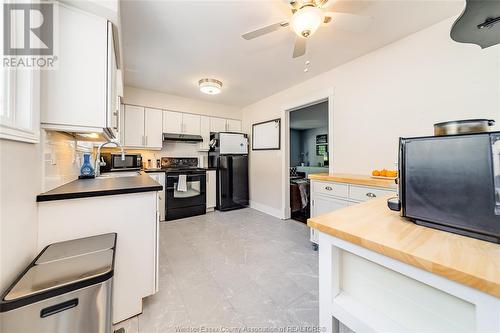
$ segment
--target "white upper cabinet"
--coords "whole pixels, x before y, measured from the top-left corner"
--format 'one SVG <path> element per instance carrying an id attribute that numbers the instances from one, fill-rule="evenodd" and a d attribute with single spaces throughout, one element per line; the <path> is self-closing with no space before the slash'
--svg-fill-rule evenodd
<path id="1" fill-rule="evenodd" d="M 144 140 L 144 129 L 145 117 L 144 108 L 142 107 L 128 105 L 124 105 L 124 145 L 128 147 L 143 147 L 145 143 Z"/>
<path id="2" fill-rule="evenodd" d="M 125 105 L 124 118 L 124 145 L 127 147 L 137 148 L 162 149 L 162 110 L 129 105 Z"/>
<path id="3" fill-rule="evenodd" d="M 210 117 L 210 132 L 241 132 L 241 120 L 227 119 L 214 117 Z"/>
<path id="4" fill-rule="evenodd" d="M 200 150 L 209 150 L 210 132 L 210 117 L 206 116 L 200 116 L 200 135 L 202 136 L 203 140 L 200 144 Z"/>
<path id="5" fill-rule="evenodd" d="M 182 132 L 183 124 L 182 122 L 183 114 L 179 112 L 167 111 L 163 111 L 163 133 L 168 133 L 181 134 Z"/>
<path id="6" fill-rule="evenodd" d="M 184 134 L 200 135 L 200 116 L 192 114 L 170 111 L 163 111 L 163 133 Z"/>
<path id="7" fill-rule="evenodd" d="M 241 132 L 241 121 L 237 120 L 229 119 L 227 119 L 226 127 L 228 132 Z"/>
<path id="8" fill-rule="evenodd" d="M 222 118 L 211 117 L 210 120 L 210 132 L 225 132 L 226 130 L 226 119 Z"/>
<path id="9" fill-rule="evenodd" d="M 112 24 L 106 19 L 66 5 L 58 3 L 59 13 L 57 17 L 59 21 L 59 52 L 56 70 L 41 71 L 41 120 L 42 126 L 48 129 L 76 132 L 105 132 L 108 136 L 113 137 L 117 131 L 118 123 L 117 102 L 116 75 L 117 67 L 115 55 Z"/>
<path id="10" fill-rule="evenodd" d="M 200 135 L 200 127 L 201 125 L 200 120 L 200 116 L 198 115 L 183 113 L 182 128 L 182 134 Z"/>
<path id="11" fill-rule="evenodd" d="M 144 123 L 145 147 L 155 149 L 161 149 L 163 140 L 162 133 L 162 110 L 149 108 L 145 108 L 145 119 Z"/>

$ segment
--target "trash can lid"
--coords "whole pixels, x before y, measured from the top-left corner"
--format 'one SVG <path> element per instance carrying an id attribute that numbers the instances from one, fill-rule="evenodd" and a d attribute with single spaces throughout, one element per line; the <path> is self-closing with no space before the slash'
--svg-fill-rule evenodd
<path id="1" fill-rule="evenodd" d="M 116 239 L 116 232 L 88 237 L 55 243 L 47 246 L 35 262 L 36 265 L 48 263 L 54 261 L 68 258 L 90 253 L 112 249 L 115 247 Z"/>
<path id="2" fill-rule="evenodd" d="M 31 265 L 9 289 L 5 293 L 0 303 L 0 312 L 4 312 L 36 302 L 89 286 L 104 282 L 113 276 L 114 250 L 110 249 L 51 262 L 41 265 Z"/>

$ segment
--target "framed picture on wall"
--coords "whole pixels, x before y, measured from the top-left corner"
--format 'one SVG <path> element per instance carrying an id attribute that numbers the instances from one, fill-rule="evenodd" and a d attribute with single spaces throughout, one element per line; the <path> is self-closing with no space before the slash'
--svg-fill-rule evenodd
<path id="1" fill-rule="evenodd" d="M 274 119 L 265 122 L 257 123 L 252 125 L 252 150 L 280 150 L 281 132 L 280 119 Z"/>
<path id="2" fill-rule="evenodd" d="M 319 144 L 317 145 L 316 146 L 316 155 L 319 156 L 328 156 L 328 145 L 326 144 Z"/>
<path id="3" fill-rule="evenodd" d="M 321 135 L 317 135 L 316 138 L 316 144 L 327 144 L 328 142 L 328 136 L 327 134 L 323 134 Z"/>

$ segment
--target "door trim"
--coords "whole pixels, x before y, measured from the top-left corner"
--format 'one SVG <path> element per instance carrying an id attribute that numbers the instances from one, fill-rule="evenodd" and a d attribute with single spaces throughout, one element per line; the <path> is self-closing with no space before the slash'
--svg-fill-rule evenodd
<path id="1" fill-rule="evenodd" d="M 333 164 L 334 154 L 333 137 L 334 91 L 334 87 L 309 94 L 308 96 L 300 98 L 283 106 L 282 109 L 282 135 L 281 139 L 283 152 L 281 157 L 282 165 L 282 219 L 290 219 L 291 215 L 290 200 L 290 180 L 289 176 L 290 158 L 290 112 L 312 105 L 327 101 L 328 101 L 328 136 L 329 158 L 329 173 L 333 172 Z"/>

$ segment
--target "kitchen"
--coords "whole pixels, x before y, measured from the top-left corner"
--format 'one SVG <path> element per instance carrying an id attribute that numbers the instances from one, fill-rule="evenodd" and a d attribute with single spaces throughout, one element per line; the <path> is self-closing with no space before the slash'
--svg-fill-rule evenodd
<path id="1" fill-rule="evenodd" d="M 116 245 L 108 241 L 100 252 L 113 251 L 114 267 L 108 262 L 106 277 L 113 271 L 113 286 L 105 327 L 98 330 L 83 326 L 82 331 L 168 332 L 180 327 L 323 327 L 328 331 L 418 331 L 425 329 L 413 323 L 430 321 L 425 312 L 401 313 L 403 321 L 390 315 L 395 303 L 372 302 L 399 290 L 388 288 L 378 296 L 349 267 L 374 273 L 373 283 L 381 283 L 395 272 L 411 280 L 394 279 L 423 293 L 420 302 L 446 302 L 452 310 L 441 315 L 452 321 L 460 317 L 463 329 L 475 331 L 498 331 L 498 244 L 418 225 L 400 229 L 399 213 L 390 211 L 385 200 L 400 190 L 394 181 L 370 177 L 374 169 L 398 169 L 399 138 L 433 136 L 434 123 L 463 119 L 498 119 L 500 107 L 500 57 L 498 45 L 483 45 L 484 49 L 450 33 L 467 2 L 362 2 L 338 1 L 326 10 L 372 17 L 369 29 L 345 32 L 340 13 L 309 38 L 305 56 L 292 57 L 294 34 L 286 25 L 265 36 L 247 40 L 244 34 L 292 15 L 288 2 L 239 2 L 217 3 L 57 1 L 58 68 L 19 75 L 11 96 L 23 96 L 31 103 L 19 103 L 20 98 L 2 99 L 2 113 L 11 106 L 17 115 L 1 122 L 1 290 L 5 293 L 27 267 L 35 270 L 50 266 L 33 260 L 48 244 L 116 232 Z M 288 131 L 290 110 L 328 100 L 329 174 L 311 175 L 311 199 L 323 205 L 311 208 L 310 226 L 290 220 Z M 227 151 L 240 179 L 230 189 L 230 208 L 246 208 L 224 211 L 221 161 Z M 453 249 L 435 245 L 436 241 L 468 249 L 486 269 L 462 266 L 442 254 Z M 342 287 L 360 291 L 350 298 L 326 287 L 334 271 L 342 275 Z M 416 236 L 429 255 L 412 252 L 396 236 L 407 233 Z M 375 211 L 373 221 L 383 218 L 387 239 L 368 237 L 382 235 L 359 218 Z M 40 319 L 23 321 L 32 328 L 58 316 L 78 314 L 74 302 L 67 305 L 74 307 Z M 92 171 L 103 174 L 94 179 L 79 179 L 87 153 Z M 2 325 L 12 324 L 4 314 L 17 315 L 7 299 L 2 306 Z M 106 172 L 123 167 L 141 168 L 140 175 L 124 177 L 127 172 Z M 170 207 L 167 201 L 188 194 L 186 206 Z M 456 326 L 437 321 L 428 331 L 454 330 Z M 495 35 L 499 26 L 488 20 L 487 36 Z M 334 256 L 341 257 L 345 266 L 331 268 Z M 377 306 L 384 310 L 376 319 L 368 313 Z M 200 19 L 194 28 L 184 22 L 195 16 Z M 175 166 L 174 178 L 169 185 L 167 169 Z M 3 71 L 3 86 L 14 76 Z M 237 23 L 229 13 L 245 13 Z M 319 254 L 311 249 L 311 240 L 319 245 Z M 378 270 L 376 265 L 392 268 L 388 271 Z M 40 293 L 30 289 L 31 297 L 39 297 Z M 116 143 L 97 148 L 110 139 Z M 283 61 L 268 61 L 279 54 Z M 369 192 L 378 197 L 367 202 Z M 72 258 L 56 260 L 59 265 Z M 499 130 L 496 124 L 486 130 Z"/>

